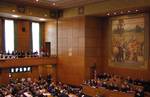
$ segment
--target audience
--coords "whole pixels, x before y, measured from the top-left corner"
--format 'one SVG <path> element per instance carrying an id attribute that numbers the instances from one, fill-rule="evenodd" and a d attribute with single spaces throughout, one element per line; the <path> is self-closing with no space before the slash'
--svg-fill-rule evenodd
<path id="1" fill-rule="evenodd" d="M 84 84 L 94 87 L 103 87 L 110 90 L 123 92 L 127 93 L 130 92 L 135 93 L 135 97 L 144 97 L 144 92 L 150 92 L 150 83 L 146 81 L 145 81 L 142 79 L 138 80 L 140 79 L 135 79 L 135 80 L 129 77 L 125 78 L 124 78 L 120 76 L 106 73 L 101 73 L 103 74 L 99 74 L 96 79 L 91 79 L 84 82 Z"/>
<path id="2" fill-rule="evenodd" d="M 49 76 L 50 76 L 49 74 L 47 79 L 42 78 L 40 75 L 39 80 L 33 81 L 29 78 L 25 79 L 26 78 L 23 78 L 20 80 L 17 79 L 15 80 L 10 79 L 10 80 L 9 84 L 5 86 L 1 86 L 0 89 L 0 97 L 47 97 L 47 95 L 52 95 L 54 97 L 77 97 L 76 95 L 81 95 L 79 96 L 78 97 L 82 97 L 83 94 L 81 92 L 80 94 L 81 90 L 80 88 L 74 88 L 68 85 L 64 84 L 60 82 L 54 83 L 56 82 L 51 81 L 51 80 Z"/>
<path id="3" fill-rule="evenodd" d="M 10 79 L 10 81 L 8 85 L 4 86 L 0 86 L 0 97 L 47 97 L 47 95 L 51 95 L 54 97 L 90 97 L 82 92 L 82 87 L 75 87 L 61 83 L 62 82 L 53 82 L 51 78 L 51 75 L 48 75 L 45 80 L 41 75 L 40 75 L 38 80 L 32 81 L 31 78 L 26 78 L 28 79 L 23 78 L 20 80 L 17 79 L 15 80 Z M 88 80 L 84 82 L 84 84 L 89 85 L 93 87 L 103 87 L 110 90 L 115 91 L 119 91 L 127 93 L 130 92 L 135 93 L 135 97 L 144 97 L 144 92 L 149 90 L 150 86 L 150 85 L 149 83 L 144 81 L 145 80 L 134 80 L 131 78 L 130 77 L 124 78 L 117 75 L 112 75 L 104 73 L 105 74 L 101 74 L 95 79 Z M 134 85 L 138 86 L 135 89 Z M 149 86 L 147 86 L 148 84 Z M 146 86 L 148 87 L 145 87 Z"/>
<path id="4" fill-rule="evenodd" d="M 9 52 L 4 51 L 0 51 L 0 59 L 10 59 L 19 58 L 32 57 L 48 57 L 48 56 L 47 52 L 41 51 L 39 53 L 37 52 L 33 52 L 32 50 L 26 51 L 16 51 L 18 50 L 10 52 L 8 51 Z"/>

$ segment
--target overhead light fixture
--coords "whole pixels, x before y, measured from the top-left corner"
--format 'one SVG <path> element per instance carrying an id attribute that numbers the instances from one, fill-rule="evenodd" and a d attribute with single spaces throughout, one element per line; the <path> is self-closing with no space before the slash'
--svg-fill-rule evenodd
<path id="1" fill-rule="evenodd" d="M 122 14 L 123 14 L 123 11 L 119 12 Z"/>
<path id="2" fill-rule="evenodd" d="M 115 15 L 118 13 L 114 12 L 114 16 Z"/>
<path id="3" fill-rule="evenodd" d="M 45 17 L 47 17 L 47 14 L 44 14 Z"/>
<path id="4" fill-rule="evenodd" d="M 136 12 L 140 11 L 136 9 Z"/>
<path id="5" fill-rule="evenodd" d="M 132 11 L 128 10 L 128 13 Z"/>
<path id="6" fill-rule="evenodd" d="M 52 5 L 56 6 L 54 5 L 56 5 L 55 1 Z"/>
<path id="7" fill-rule="evenodd" d="M 17 18 L 21 16 L 16 15 L 12 15 L 12 17 Z"/>
<path id="8" fill-rule="evenodd" d="M 111 13 L 107 13 L 107 16 L 111 15 L 109 14 Z"/>
<path id="9" fill-rule="evenodd" d="M 32 15 L 32 12 L 28 13 L 31 15 Z"/>
<path id="10" fill-rule="evenodd" d="M 47 19 L 42 18 L 38 19 L 41 21 L 45 21 Z"/>
<path id="11" fill-rule="evenodd" d="M 17 11 L 13 9 L 12 12 L 16 12 Z"/>
<path id="12" fill-rule="evenodd" d="M 39 0 L 36 0 L 37 3 Z"/>

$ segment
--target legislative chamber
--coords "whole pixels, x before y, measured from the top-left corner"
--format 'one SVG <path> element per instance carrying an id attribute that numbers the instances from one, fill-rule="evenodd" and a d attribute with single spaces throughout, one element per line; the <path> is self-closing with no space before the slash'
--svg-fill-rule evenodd
<path id="1" fill-rule="evenodd" d="M 0 97 L 150 97 L 150 43 L 150 0 L 0 0 Z"/>

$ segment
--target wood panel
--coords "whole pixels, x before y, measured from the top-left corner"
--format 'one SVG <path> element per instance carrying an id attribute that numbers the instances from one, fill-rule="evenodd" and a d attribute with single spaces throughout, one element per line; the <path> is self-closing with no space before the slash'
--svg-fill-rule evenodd
<path id="1" fill-rule="evenodd" d="M 2 23 L 2 19 L 0 17 L 0 50 L 2 50 L 2 45 L 3 33 L 2 35 L 3 32 L 2 30 L 3 28 L 2 24 L 3 25 Z"/>
<path id="2" fill-rule="evenodd" d="M 84 43 L 84 17 L 75 17 L 73 18 L 61 19 L 59 20 L 58 29 L 58 61 L 57 74 L 58 80 L 62 81 L 62 82 L 75 85 L 79 85 L 83 82 L 84 78 Z"/>
<path id="3" fill-rule="evenodd" d="M 50 42 L 51 44 L 51 55 L 57 55 L 57 22 L 55 19 L 54 21 L 46 22 L 45 25 L 45 42 Z"/>
<path id="4" fill-rule="evenodd" d="M 88 16 L 87 18 L 86 16 L 85 27 L 85 63 L 86 67 L 85 65 L 86 71 L 86 79 L 94 78 L 94 69 L 91 69 L 95 66 L 97 69 L 97 71 L 101 72 L 101 68 L 99 59 L 100 55 L 100 39 L 101 35 L 100 37 L 101 29 L 100 18 L 96 17 Z"/>
<path id="5" fill-rule="evenodd" d="M 42 75 L 42 77 L 45 77 L 45 79 L 48 74 L 52 74 L 52 77 L 55 81 L 56 79 L 56 68 L 51 67 L 53 66 L 57 67 L 55 66 L 57 63 L 57 58 L 55 57 L 52 58 L 28 58 L 12 59 L 4 60 L 0 60 L 0 68 L 1 66 L 0 73 L 0 83 L 7 84 L 9 81 L 9 69 L 12 67 L 19 67 L 30 66 L 32 67 L 32 71 L 31 72 L 17 73 L 13 73 L 11 74 L 13 79 L 19 78 L 19 79 L 23 78 L 27 78 L 29 77 L 33 79 L 34 81 L 34 79 L 38 79 L 39 75 Z M 51 71 L 48 70 L 51 69 Z"/>
<path id="6" fill-rule="evenodd" d="M 38 70 L 39 76 L 40 74 L 43 78 L 47 78 L 47 75 L 50 74 L 52 78 L 53 81 L 56 81 L 56 64 L 51 64 L 53 65 L 40 65 L 38 66 Z"/>
<path id="7" fill-rule="evenodd" d="M 16 36 L 17 45 L 16 50 L 23 51 L 21 50 L 25 51 L 29 51 L 31 49 L 30 45 L 31 46 L 30 44 L 31 38 L 30 23 L 31 22 L 27 21 L 18 20 L 17 23 L 17 30 L 18 30 L 16 35 L 17 37 Z M 23 30 L 24 28 L 24 32 Z"/>
<path id="8" fill-rule="evenodd" d="M 8 68 L 4 68 L 6 69 L 0 69 L 0 83 L 4 84 L 8 84 L 9 78 L 9 74 L 8 70 L 9 72 Z"/>
<path id="9" fill-rule="evenodd" d="M 32 70 L 33 71 L 29 72 L 15 73 L 11 73 L 12 80 L 13 79 L 18 79 L 27 78 L 31 78 L 33 80 L 38 79 L 39 75 L 39 73 L 38 66 L 34 66 L 33 65 Z"/>

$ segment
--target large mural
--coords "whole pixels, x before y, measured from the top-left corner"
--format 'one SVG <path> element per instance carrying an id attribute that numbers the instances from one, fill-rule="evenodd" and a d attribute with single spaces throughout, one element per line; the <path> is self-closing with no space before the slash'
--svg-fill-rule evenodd
<path id="1" fill-rule="evenodd" d="M 132 17 L 124 18 L 112 19 L 112 24 L 111 28 L 112 32 L 112 39 L 111 43 L 112 47 L 111 56 L 111 60 L 112 62 L 117 64 L 132 65 L 144 65 L 145 55 L 145 36 L 145 21 L 144 16 L 136 16 Z"/>

